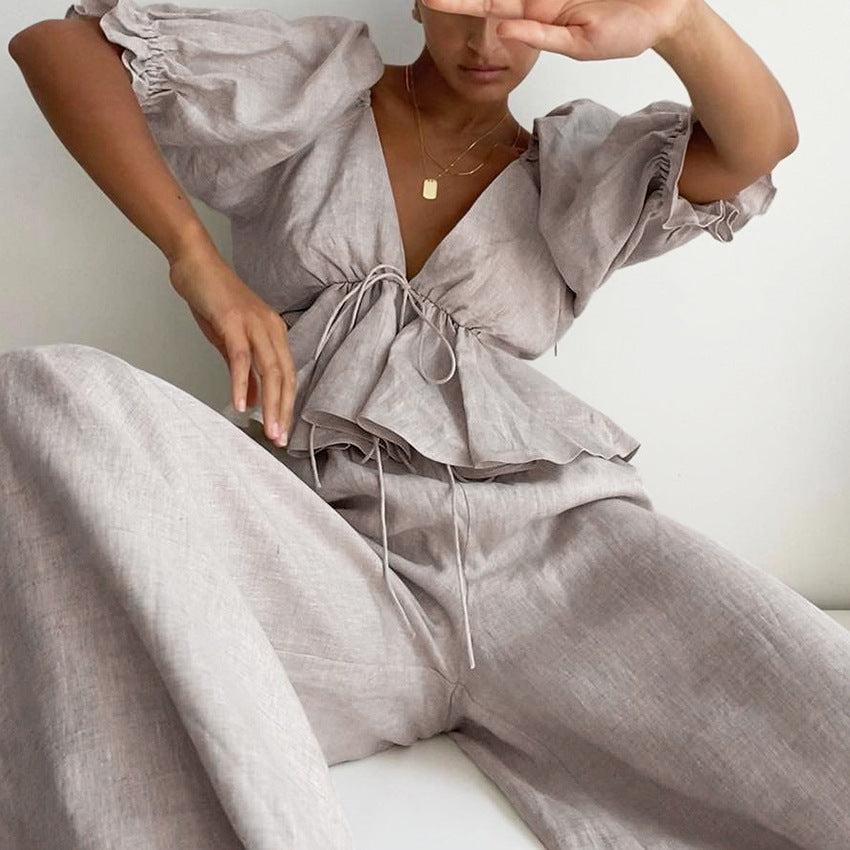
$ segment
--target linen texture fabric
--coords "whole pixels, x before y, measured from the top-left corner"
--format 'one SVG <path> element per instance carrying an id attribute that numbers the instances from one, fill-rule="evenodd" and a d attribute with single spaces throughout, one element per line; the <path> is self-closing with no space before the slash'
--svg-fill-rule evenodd
<path id="1" fill-rule="evenodd" d="M 692 205 L 675 188 L 695 121 L 692 107 L 664 100 L 624 116 L 586 98 L 567 101 L 534 121 L 531 145 L 493 180 L 415 275 L 407 274 L 397 213 L 370 99 L 385 66 L 364 22 L 326 14 L 287 20 L 272 11 L 83 0 L 65 16 L 95 15 L 132 75 L 132 87 L 166 160 L 187 191 L 231 219 L 234 269 L 285 320 L 299 375 L 292 431 L 282 450 L 264 438 L 261 410 L 212 409 L 179 388 L 104 350 L 73 343 L 33 346 L 0 354 L 0 846 L 20 850 L 194 847 L 256 850 L 353 848 L 352 836 L 331 785 L 328 766 L 446 731 L 504 793 L 548 850 L 842 850 L 850 844 L 850 634 L 801 594 L 712 539 L 655 510 L 632 459 L 641 444 L 613 419 L 542 375 L 529 363 L 556 343 L 615 269 L 660 255 L 704 233 L 724 243 L 772 203 L 776 190 L 768 173 L 730 199 Z"/>

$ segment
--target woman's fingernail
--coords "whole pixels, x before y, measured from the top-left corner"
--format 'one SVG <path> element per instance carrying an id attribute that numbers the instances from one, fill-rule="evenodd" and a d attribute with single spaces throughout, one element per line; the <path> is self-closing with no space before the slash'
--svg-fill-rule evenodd
<path id="1" fill-rule="evenodd" d="M 269 427 L 269 432 L 272 440 L 278 439 L 279 435 L 279 426 L 278 421 L 272 420 Z"/>

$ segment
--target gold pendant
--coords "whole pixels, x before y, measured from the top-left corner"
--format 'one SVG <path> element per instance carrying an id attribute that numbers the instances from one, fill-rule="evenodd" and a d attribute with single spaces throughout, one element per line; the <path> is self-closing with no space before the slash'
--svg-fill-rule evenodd
<path id="1" fill-rule="evenodd" d="M 423 189 L 422 194 L 424 199 L 436 199 L 438 184 L 436 178 L 426 178 L 423 182 Z"/>

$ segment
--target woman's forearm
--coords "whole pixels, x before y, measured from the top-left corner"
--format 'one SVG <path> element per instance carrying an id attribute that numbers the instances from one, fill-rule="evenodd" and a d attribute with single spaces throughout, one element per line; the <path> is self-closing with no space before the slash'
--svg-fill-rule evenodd
<path id="1" fill-rule="evenodd" d="M 674 33 L 654 45 L 654 49 L 675 71 L 687 89 L 697 118 L 711 140 L 717 154 L 731 170 L 758 175 L 766 173 L 797 147 L 798 133 L 793 111 L 784 91 L 772 73 L 752 48 L 703 0 L 690 0 L 684 6 L 684 11 Z"/>
<path id="2" fill-rule="evenodd" d="M 132 89 L 129 76 L 120 59 L 120 49 L 105 38 L 96 17 L 79 20 L 44 20 L 22 31 L 9 43 L 9 52 L 21 70 L 33 96 L 52 129 L 79 164 L 134 225 L 159 247 L 169 261 L 202 242 L 212 246 L 212 239 L 162 156 Z"/>

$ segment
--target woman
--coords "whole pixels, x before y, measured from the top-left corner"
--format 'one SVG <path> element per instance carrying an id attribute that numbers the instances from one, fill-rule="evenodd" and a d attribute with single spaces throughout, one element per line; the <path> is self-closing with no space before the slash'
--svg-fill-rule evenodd
<path id="1" fill-rule="evenodd" d="M 631 461 L 639 443 L 618 425 L 523 362 L 553 346 L 614 269 L 659 255 L 705 231 L 725 242 L 775 196 L 770 171 L 797 143 L 792 113 L 781 89 L 757 57 L 702 0 L 632 0 L 494 7 L 488 17 L 473 0 L 415 3 L 427 44 L 411 66 L 385 66 L 362 21 L 323 15 L 286 20 L 271 12 L 82 0 L 60 21 L 45 21 L 21 33 L 10 47 L 46 117 L 80 164 L 169 260 L 170 279 L 230 368 L 233 402 L 222 417 L 180 389 L 101 350 L 74 344 L 24 348 L 0 356 L 0 549 L 3 566 L 0 681 L 7 703 L 0 728 L 2 847 L 352 847 L 327 766 L 446 731 L 500 787 L 547 848 L 631 847 L 837 850 L 850 842 L 850 792 L 842 776 L 850 751 L 850 635 L 792 588 L 696 531 L 656 512 Z M 583 60 L 635 55 L 649 47 L 664 57 L 687 85 L 694 107 L 660 100 L 626 117 L 583 97 L 558 105 L 526 132 L 508 113 L 507 96 L 545 49 Z M 228 215 L 233 225 L 233 268 L 218 254 L 181 188 Z"/>

